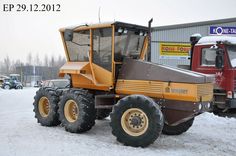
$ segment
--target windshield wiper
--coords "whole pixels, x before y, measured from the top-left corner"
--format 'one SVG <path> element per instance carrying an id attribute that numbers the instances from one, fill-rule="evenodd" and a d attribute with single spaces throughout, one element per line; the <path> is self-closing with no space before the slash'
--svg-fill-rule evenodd
<path id="1" fill-rule="evenodd" d="M 90 44 L 81 44 L 71 41 L 73 43 L 79 46 L 90 46 Z"/>

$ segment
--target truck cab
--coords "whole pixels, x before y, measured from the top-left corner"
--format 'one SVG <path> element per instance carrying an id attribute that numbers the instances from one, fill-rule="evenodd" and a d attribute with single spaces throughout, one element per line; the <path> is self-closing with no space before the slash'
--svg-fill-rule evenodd
<path id="1" fill-rule="evenodd" d="M 215 76 L 214 93 L 214 99 L 213 112 L 217 114 L 217 113 L 228 112 L 234 111 L 236 107 L 236 37 L 224 36 L 207 36 L 202 38 L 198 37 L 192 37 L 191 40 L 192 44 L 191 63 L 191 70 L 207 74 L 212 74 Z"/>

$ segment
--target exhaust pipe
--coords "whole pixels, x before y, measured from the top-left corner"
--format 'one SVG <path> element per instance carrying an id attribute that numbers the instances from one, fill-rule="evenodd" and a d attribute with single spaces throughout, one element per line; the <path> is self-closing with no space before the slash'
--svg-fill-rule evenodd
<path id="1" fill-rule="evenodd" d="M 148 53 L 147 59 L 150 63 L 151 61 L 151 23 L 153 22 L 153 18 L 151 18 L 148 23 L 148 43 L 149 41 L 148 46 L 148 50 L 149 48 Z"/>

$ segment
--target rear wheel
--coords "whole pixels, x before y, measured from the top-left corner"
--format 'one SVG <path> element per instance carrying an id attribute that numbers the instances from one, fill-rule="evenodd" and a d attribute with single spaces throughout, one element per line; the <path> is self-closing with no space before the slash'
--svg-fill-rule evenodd
<path id="1" fill-rule="evenodd" d="M 158 105 L 151 99 L 147 97 L 140 95 L 132 95 L 126 97 L 122 99 L 115 105 L 113 110 L 110 115 L 111 119 L 112 134 L 117 137 L 117 140 L 122 143 L 129 146 L 139 147 L 145 147 L 154 142 L 158 138 L 161 133 L 163 126 L 163 116 L 161 111 Z"/>
<path id="2" fill-rule="evenodd" d="M 58 106 L 59 97 L 56 93 L 55 90 L 49 88 L 45 89 L 44 88 L 40 88 L 36 93 L 35 97 L 34 98 L 34 104 L 33 102 L 34 107 L 35 117 L 41 125 L 46 126 L 55 126 L 59 124 L 60 124 L 58 113 L 57 114 Z"/>
<path id="3" fill-rule="evenodd" d="M 16 89 L 23 89 L 23 86 L 16 86 Z"/>
<path id="4" fill-rule="evenodd" d="M 88 91 L 80 89 L 82 90 L 70 90 L 64 93 L 59 103 L 59 108 L 58 113 L 59 111 L 60 120 L 65 128 L 65 130 L 74 133 L 79 133 L 84 132 L 90 130 L 95 123 L 96 113 L 94 105 L 94 101 L 91 94 Z"/>
<path id="5" fill-rule="evenodd" d="M 170 126 L 166 124 L 165 123 L 162 131 L 163 134 L 170 135 L 179 135 L 185 132 L 192 126 L 194 119 L 194 118 L 191 119 L 178 125 L 174 126 Z"/>

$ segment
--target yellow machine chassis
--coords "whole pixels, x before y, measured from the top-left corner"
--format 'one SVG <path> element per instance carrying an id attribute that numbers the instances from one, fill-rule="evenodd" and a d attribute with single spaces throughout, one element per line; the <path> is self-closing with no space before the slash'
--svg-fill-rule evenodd
<path id="1" fill-rule="evenodd" d="M 93 42 L 92 37 L 90 39 L 90 45 L 89 58 L 89 62 L 70 62 L 69 59 L 69 55 L 68 50 L 65 44 L 64 35 L 65 29 L 60 29 L 61 36 L 66 54 L 67 59 L 67 63 L 61 68 L 59 72 L 59 76 L 62 77 L 66 74 L 70 74 L 72 78 L 72 87 L 83 88 L 100 90 L 109 91 L 114 88 L 115 80 L 115 67 L 117 64 L 121 64 L 121 62 L 115 62 L 114 59 L 114 55 L 115 49 L 114 44 L 115 28 L 114 24 L 98 24 L 100 25 L 85 26 L 79 27 L 73 31 L 78 32 L 84 30 L 89 30 L 91 35 L 89 36 L 93 36 L 93 31 L 94 29 L 103 28 L 112 28 L 112 70 L 111 72 L 97 65 L 92 62 L 93 50 Z M 148 38 L 146 35 L 144 42 L 144 44 L 142 50 L 140 54 L 140 59 L 143 61 L 148 48 Z"/>
<path id="2" fill-rule="evenodd" d="M 97 90 L 110 91 L 114 89 L 117 95 L 121 95 L 140 94 L 155 98 L 161 98 L 173 100 L 190 101 L 194 102 L 205 101 L 211 101 L 213 93 L 213 85 L 210 83 L 197 84 L 187 83 L 179 83 L 159 81 L 141 80 L 128 80 L 118 79 L 116 83 L 115 78 L 115 66 L 118 64 L 122 64 L 122 62 L 114 62 L 114 55 L 115 49 L 114 44 L 114 40 L 115 25 L 111 24 L 101 24 L 103 25 L 83 26 L 75 29 L 74 31 L 77 32 L 83 30 L 90 30 L 90 36 L 94 36 L 93 35 L 93 30 L 99 28 L 112 28 L 112 69 L 113 70 L 109 71 L 97 65 L 92 62 L 93 50 L 93 42 L 92 37 L 90 37 L 90 41 L 89 62 L 69 62 L 69 56 L 68 51 L 66 47 L 64 37 L 64 33 L 65 29 L 60 29 L 62 39 L 66 53 L 67 59 L 67 63 L 61 67 L 59 74 L 62 78 L 66 74 L 70 74 L 72 81 L 72 87 L 79 88 L 84 88 L 88 89 Z M 139 58 L 143 61 L 148 49 L 148 38 L 146 35 L 143 47 Z"/>
<path id="3" fill-rule="evenodd" d="M 129 95 L 130 94 L 140 94 L 155 98 L 159 98 L 173 100 L 179 100 L 196 102 L 201 101 L 212 101 L 213 86 L 211 83 L 203 84 L 197 84 L 177 83 L 172 83 L 157 81 L 136 80 L 118 80 L 117 82 L 116 89 L 116 93 Z"/>

